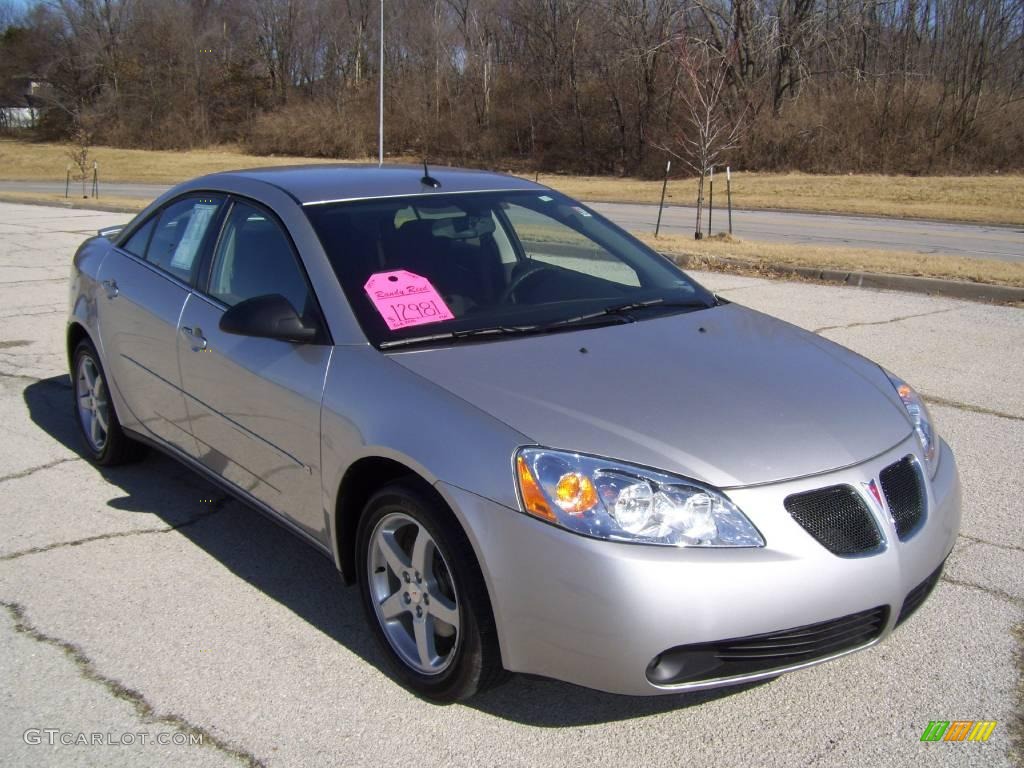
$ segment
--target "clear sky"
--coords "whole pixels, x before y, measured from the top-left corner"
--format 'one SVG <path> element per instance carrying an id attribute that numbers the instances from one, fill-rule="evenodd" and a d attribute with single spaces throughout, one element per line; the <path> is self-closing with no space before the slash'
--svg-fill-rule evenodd
<path id="1" fill-rule="evenodd" d="M 6 5 L 12 7 L 17 14 L 25 10 L 33 4 L 34 0 L 0 0 L 0 4 Z"/>

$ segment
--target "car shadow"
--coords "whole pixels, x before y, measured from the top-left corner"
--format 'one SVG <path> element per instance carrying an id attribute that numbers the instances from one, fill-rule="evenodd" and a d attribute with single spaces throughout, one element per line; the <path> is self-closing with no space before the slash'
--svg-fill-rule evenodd
<path id="1" fill-rule="evenodd" d="M 343 588 L 333 562 L 295 536 L 281 536 L 282 528 L 240 502 L 223 503 L 226 495 L 196 473 L 154 450 L 142 462 L 114 468 L 94 468 L 106 481 L 122 490 L 123 496 L 108 503 L 116 509 L 155 515 L 235 574 L 377 668 L 388 672 L 388 663 L 368 629 L 356 588 Z M 740 692 L 763 683 L 702 692 L 652 697 L 629 697 L 604 693 L 534 676 L 518 675 L 504 685 L 473 698 L 463 705 L 512 721 L 542 727 L 581 726 L 628 719 L 683 709 Z M 84 458 L 70 401 L 70 380 L 66 374 L 30 384 L 22 393 L 32 422 L 52 438 Z"/>

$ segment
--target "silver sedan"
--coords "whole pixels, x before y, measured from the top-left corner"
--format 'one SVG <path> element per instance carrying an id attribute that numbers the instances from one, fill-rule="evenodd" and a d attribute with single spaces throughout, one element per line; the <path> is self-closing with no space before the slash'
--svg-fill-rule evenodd
<path id="1" fill-rule="evenodd" d="M 147 445 L 169 454 L 287 528 L 334 562 L 345 582 L 357 584 L 370 624 L 401 682 L 434 701 L 463 699 L 517 671 L 539 674 L 615 693 L 659 694 L 756 681 L 849 654 L 880 642 L 921 605 L 936 582 L 961 524 L 957 465 L 918 394 L 894 374 L 827 340 L 718 297 L 586 206 L 543 186 L 505 175 L 450 169 L 325 166 L 229 172 L 200 178 L 173 188 L 130 222 L 84 242 L 74 259 L 67 341 L 77 419 L 88 454 L 101 466 L 137 459 Z"/>

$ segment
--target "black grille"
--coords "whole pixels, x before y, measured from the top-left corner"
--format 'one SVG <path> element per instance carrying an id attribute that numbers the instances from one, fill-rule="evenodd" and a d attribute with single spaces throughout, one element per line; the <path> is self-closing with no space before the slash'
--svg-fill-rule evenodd
<path id="1" fill-rule="evenodd" d="M 931 575 L 913 589 L 905 598 L 897 619 L 896 626 L 898 626 L 911 616 L 925 601 L 931 593 L 939 580 L 943 571 L 944 561 Z"/>
<path id="2" fill-rule="evenodd" d="M 888 621 L 888 608 L 883 606 L 830 621 L 769 633 L 708 643 L 677 647 L 664 652 L 653 660 L 647 670 L 648 680 L 660 685 L 699 681 L 740 676 L 789 667 L 832 656 L 865 644 L 877 638 Z"/>
<path id="3" fill-rule="evenodd" d="M 865 502 L 852 487 L 844 484 L 788 496 L 784 501 L 785 508 L 801 526 L 831 552 L 841 556 L 862 554 L 877 549 L 882 541 L 880 532 Z"/>
<path id="4" fill-rule="evenodd" d="M 885 468 L 880 474 L 881 486 L 894 521 L 899 538 L 903 540 L 909 537 L 916 529 L 923 519 L 925 507 L 925 493 L 920 472 L 912 456 L 907 457 Z"/>

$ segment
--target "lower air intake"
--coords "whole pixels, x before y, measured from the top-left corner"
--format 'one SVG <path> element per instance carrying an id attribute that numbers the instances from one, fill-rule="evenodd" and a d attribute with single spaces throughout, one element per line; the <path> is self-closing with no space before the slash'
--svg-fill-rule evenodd
<path id="1" fill-rule="evenodd" d="M 885 627 L 889 613 L 888 607 L 882 606 L 829 621 L 780 631 L 710 643 L 675 647 L 660 654 L 648 665 L 647 678 L 656 685 L 671 685 L 737 677 L 790 667 L 827 658 L 864 645 L 876 639 Z"/>
<path id="2" fill-rule="evenodd" d="M 940 578 L 944 567 L 944 561 L 934 572 L 912 590 L 906 597 L 901 608 L 897 619 L 896 626 L 898 626 L 908 619 L 926 600 L 930 595 Z"/>

